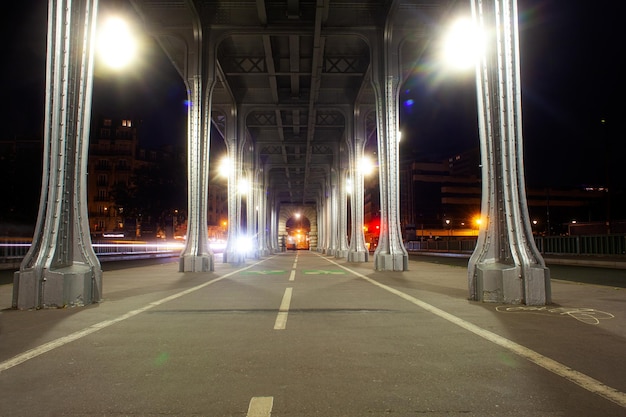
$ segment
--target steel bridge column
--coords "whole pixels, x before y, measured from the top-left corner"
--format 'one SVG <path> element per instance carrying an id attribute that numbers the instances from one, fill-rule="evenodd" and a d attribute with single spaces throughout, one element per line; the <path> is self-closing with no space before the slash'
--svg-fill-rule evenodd
<path id="1" fill-rule="evenodd" d="M 398 2 L 394 1 L 391 7 L 384 30 L 377 42 L 373 44 L 372 53 L 373 57 L 372 76 L 373 85 L 376 97 L 376 111 L 378 138 L 381 218 L 379 243 L 374 255 L 375 269 L 381 271 L 403 271 L 408 269 L 408 254 L 403 244 L 399 219 L 399 124 L 398 95 L 401 78 L 400 74 L 399 55 L 400 42 L 398 38 L 393 36 L 393 30 L 392 23 L 398 8 Z"/>
<path id="2" fill-rule="evenodd" d="M 330 200 L 328 206 L 328 211 L 326 224 L 328 225 L 328 245 L 327 254 L 331 256 L 335 256 L 338 245 L 338 221 L 339 217 L 338 210 L 338 172 L 333 168 L 330 173 L 330 181 L 329 186 Z"/>
<path id="3" fill-rule="evenodd" d="M 329 221 L 330 194 L 329 179 L 330 178 L 326 177 L 323 184 L 322 188 L 322 192 L 320 208 L 320 214 L 319 218 L 321 219 L 320 226 L 321 224 L 320 231 L 321 241 L 320 252 L 324 254 L 328 254 L 330 238 Z"/>
<path id="4" fill-rule="evenodd" d="M 254 161 L 250 160 L 253 153 L 253 146 L 250 144 L 246 144 L 247 151 L 242 152 L 242 163 L 246 168 L 243 176 L 247 182 L 248 186 L 245 194 L 246 208 L 246 221 L 245 238 L 252 247 L 250 247 L 250 252 L 245 253 L 245 256 L 249 256 L 256 257 L 257 243 L 256 235 L 257 225 L 257 214 L 256 210 L 257 198 L 257 183 L 253 180 L 256 178 Z"/>
<path id="5" fill-rule="evenodd" d="M 49 0 L 46 82 L 44 161 L 38 217 L 31 247 L 14 276 L 12 307 L 22 309 L 86 305 L 100 301 L 102 297 L 102 271 L 91 244 L 87 208 L 87 163 L 93 75 L 93 57 L 97 0 L 81 0 L 72 2 Z"/>
<path id="6" fill-rule="evenodd" d="M 347 180 L 347 176 L 348 168 L 341 167 L 339 171 L 339 181 L 337 195 L 337 221 L 337 247 L 335 255 L 336 258 L 347 258 L 349 248 L 347 238 Z M 343 148 L 344 144 L 340 147 Z M 340 154 L 344 154 L 341 151 Z"/>
<path id="7" fill-rule="evenodd" d="M 367 262 L 369 259 L 369 252 L 365 245 L 365 238 L 363 229 L 364 225 L 364 175 L 362 169 L 359 168 L 364 153 L 365 141 L 365 114 L 359 113 L 355 118 L 357 119 L 356 126 L 356 135 L 351 135 L 351 139 L 349 147 L 350 163 L 350 169 L 352 181 L 351 208 L 351 237 L 348 255 L 348 261 L 353 262 Z"/>
<path id="8" fill-rule="evenodd" d="M 278 233 L 278 219 L 279 213 L 275 197 L 272 192 L 270 203 L 270 247 L 273 253 L 280 252 L 279 238 Z"/>
<path id="9" fill-rule="evenodd" d="M 213 42 L 209 42 L 208 47 L 204 48 L 201 25 L 199 20 L 195 20 L 196 29 L 194 33 L 194 50 L 188 53 L 192 65 L 186 77 L 190 105 L 188 113 L 188 228 L 186 241 L 179 260 L 179 272 L 205 272 L 214 270 L 214 256 L 208 244 L 207 223 L 209 169 L 211 97 L 215 82 L 215 58 Z M 205 67 L 202 57 L 204 57 L 203 48 L 207 53 Z"/>
<path id="10" fill-rule="evenodd" d="M 482 213 L 484 226 L 480 230 L 476 248 L 469 262 L 468 274 L 470 299 L 488 302 L 537 305 L 551 303 L 549 270 L 535 245 L 529 219 L 525 190 L 521 120 L 521 106 L 517 6 L 515 0 L 472 0 L 473 20 L 487 33 L 495 33 L 477 68 L 477 82 L 481 156 L 483 166 Z"/>
<path id="11" fill-rule="evenodd" d="M 228 184 L 228 233 L 227 244 L 223 254 L 223 262 L 228 263 L 242 263 L 242 257 L 237 248 L 237 241 L 240 235 L 241 225 L 241 203 L 240 196 L 237 189 L 238 185 L 239 175 L 241 171 L 241 156 L 238 143 L 236 124 L 237 126 L 236 113 L 234 110 L 234 114 L 227 116 L 227 122 L 231 129 L 226 129 L 230 132 L 226 141 L 227 153 L 229 161 Z"/>
<path id="12" fill-rule="evenodd" d="M 257 199 L 258 209 L 257 213 L 258 235 L 257 239 L 258 245 L 257 256 L 266 256 L 270 253 L 267 230 L 268 228 L 268 215 L 267 208 L 268 204 L 267 199 L 267 175 L 266 170 L 262 167 L 257 168 L 258 172 L 257 177 L 259 180 L 259 184 L 257 194 Z"/>

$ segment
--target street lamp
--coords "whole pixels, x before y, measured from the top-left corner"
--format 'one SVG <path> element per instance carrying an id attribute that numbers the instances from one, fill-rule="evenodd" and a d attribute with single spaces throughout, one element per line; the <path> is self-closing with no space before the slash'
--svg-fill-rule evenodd
<path id="1" fill-rule="evenodd" d="M 248 180 L 244 178 L 241 178 L 238 185 L 238 190 L 240 194 L 244 195 L 248 193 L 251 190 L 251 186 Z"/>
<path id="2" fill-rule="evenodd" d="M 485 46 L 485 37 L 483 32 L 468 18 L 460 18 L 453 22 L 446 34 L 446 36 L 443 40 L 442 57 L 444 62 L 446 62 L 450 68 L 461 70 L 467 70 L 475 67 L 477 60 L 483 53 Z"/>
<path id="3" fill-rule="evenodd" d="M 98 52 L 101 59 L 106 65 L 115 70 L 120 69 L 128 65 L 135 56 L 137 49 L 137 43 L 133 34 L 127 22 L 123 19 L 119 17 L 110 17 L 104 21 L 98 35 Z"/>
<path id="4" fill-rule="evenodd" d="M 366 156 L 363 156 L 359 162 L 358 164 L 358 168 L 363 175 L 368 175 L 372 173 L 374 169 L 374 165 L 371 160 L 371 159 Z"/>
<path id="5" fill-rule="evenodd" d="M 229 175 L 233 167 L 233 166 L 229 157 L 227 156 L 226 156 L 221 159 L 218 169 L 219 175 L 222 177 L 228 178 Z"/>

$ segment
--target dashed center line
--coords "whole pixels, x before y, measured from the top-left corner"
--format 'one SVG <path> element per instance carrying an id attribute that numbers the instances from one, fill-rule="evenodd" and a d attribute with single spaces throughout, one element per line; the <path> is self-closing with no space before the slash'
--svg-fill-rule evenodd
<path id="1" fill-rule="evenodd" d="M 273 405 L 273 397 L 253 397 L 249 404 L 248 411 L 245 417 L 270 417 Z"/>
<path id="2" fill-rule="evenodd" d="M 286 288 L 280 305 L 278 314 L 275 322 L 274 329 L 277 330 L 281 330 L 285 329 L 291 300 L 293 288 L 289 287 L 290 288 Z"/>
<path id="3" fill-rule="evenodd" d="M 293 281 L 295 280 L 295 276 L 296 270 L 294 269 L 292 269 L 289 279 L 289 281 Z"/>

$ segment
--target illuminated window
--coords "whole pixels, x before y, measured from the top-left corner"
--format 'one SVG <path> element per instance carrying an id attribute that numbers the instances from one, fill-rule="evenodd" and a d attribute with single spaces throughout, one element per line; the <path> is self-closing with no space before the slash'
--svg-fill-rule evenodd
<path id="1" fill-rule="evenodd" d="M 125 127 L 130 127 L 128 128 L 132 127 L 132 125 L 131 120 L 127 119 L 123 120 L 122 121 L 122 126 Z"/>
<path id="2" fill-rule="evenodd" d="M 112 120 L 110 119 L 104 119 L 103 125 L 105 126 L 109 126 L 109 128 L 112 124 Z"/>

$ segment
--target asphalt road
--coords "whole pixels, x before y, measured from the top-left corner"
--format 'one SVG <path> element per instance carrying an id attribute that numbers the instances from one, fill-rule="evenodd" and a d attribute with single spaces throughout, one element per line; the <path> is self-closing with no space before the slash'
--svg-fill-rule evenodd
<path id="1" fill-rule="evenodd" d="M 241 265 L 218 264 L 212 273 L 178 273 L 176 262 L 107 271 L 104 302 L 83 308 L 31 311 L 2 310 L 10 298 L 0 290 L 0 416 L 120 416 L 355 417 L 378 416 L 415 417 L 505 416 L 554 417 L 626 416 L 626 372 L 623 349 L 626 338 L 626 307 L 623 289 L 558 281 L 553 284 L 554 307 L 544 309 L 468 302 L 464 268 L 411 260 L 409 272 L 373 272 L 371 263 L 359 266 L 310 252 L 292 252 Z"/>

